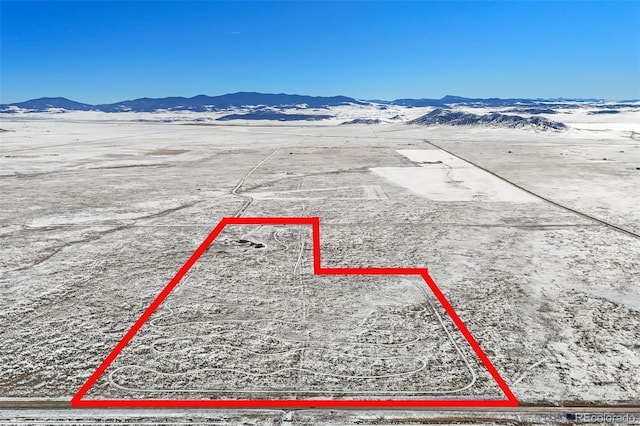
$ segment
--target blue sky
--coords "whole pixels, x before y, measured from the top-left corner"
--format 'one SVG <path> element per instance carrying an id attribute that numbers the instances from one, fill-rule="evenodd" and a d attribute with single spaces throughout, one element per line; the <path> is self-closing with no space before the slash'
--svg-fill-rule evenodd
<path id="1" fill-rule="evenodd" d="M 356 2 L 300 1 L 173 2 L 1 1 L 0 97 L 2 104 L 46 96 L 61 96 L 88 103 L 106 103 L 141 97 L 212 95 L 241 91 L 279 92 L 317 95 L 345 95 L 365 99 L 392 99 L 406 97 L 441 97 L 447 94 L 475 97 L 591 97 L 611 99 L 640 98 L 640 1 L 477 1 Z"/>

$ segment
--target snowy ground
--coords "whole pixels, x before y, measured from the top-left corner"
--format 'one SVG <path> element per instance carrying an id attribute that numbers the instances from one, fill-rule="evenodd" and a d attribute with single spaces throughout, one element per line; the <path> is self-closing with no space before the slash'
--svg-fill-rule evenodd
<path id="1" fill-rule="evenodd" d="M 331 124 L 188 125 L 158 122 L 133 122 L 122 115 L 75 113 L 1 118 L 2 135 L 0 179 L 3 207 L 0 213 L 0 336 L 0 396 L 7 398 L 70 398 L 223 216 L 320 216 L 323 265 L 333 267 L 426 267 L 522 404 L 639 404 L 640 387 L 640 239 L 587 218 L 591 216 L 636 233 L 640 232 L 640 143 L 635 136 L 640 130 L 632 119 L 612 125 L 593 123 L 611 116 L 585 116 L 590 122 L 581 127 L 578 115 L 569 132 L 538 133 L 524 130 L 433 128 L 397 124 L 338 126 Z M 269 249 L 225 278 L 227 303 L 244 301 L 226 285 L 261 281 L 255 275 L 279 266 L 294 269 L 298 236 L 264 229 L 257 234 Z M 294 313 L 297 304 L 335 297 L 328 293 L 283 300 L 256 292 L 251 300 L 264 313 Z M 184 299 L 177 316 L 217 307 L 202 288 Z M 381 297 L 345 299 L 363 313 L 380 304 Z M 353 377 L 371 367 L 357 362 L 338 361 Z M 409 294 L 392 302 L 409 309 L 426 301 Z M 411 372 L 411 347 L 405 363 L 388 363 L 389 372 Z M 223 355 L 239 368 L 251 362 L 231 351 Z M 306 368 L 331 369 L 319 354 Z M 335 344 L 335 335 L 319 338 L 321 349 Z M 343 390 L 362 390 L 362 383 L 340 382 Z M 403 384 L 398 380 L 381 385 L 381 394 Z M 243 380 L 235 375 L 224 384 L 230 389 Z M 253 315 L 250 310 L 235 309 L 233 316 Z M 281 388 L 291 393 L 296 386 L 284 381 Z M 323 336 L 321 328 L 305 331 L 308 335 Z M 582 214 L 546 202 L 536 194 Z M 245 345 L 257 344 L 245 331 Z M 154 336 L 165 343 L 176 336 Z M 313 383 L 315 391 L 322 392 L 322 381 Z M 200 378 L 187 383 L 207 387 Z M 523 192 L 502 177 L 534 193 Z M 424 351 L 436 349 L 426 341 Z M 194 288 L 208 283 L 203 277 Z M 119 391 L 103 388 L 104 395 Z M 281 365 L 297 360 L 279 359 Z M 215 268 L 213 260 L 202 268 Z"/>
<path id="2" fill-rule="evenodd" d="M 92 399 L 144 398 L 165 399 L 274 398 L 278 399 L 327 398 L 399 398 L 474 397 L 500 399 L 504 397 L 439 305 L 421 277 L 385 276 L 321 276 L 313 275 L 310 226 L 242 226 L 226 228 L 100 379 L 87 396 Z"/>

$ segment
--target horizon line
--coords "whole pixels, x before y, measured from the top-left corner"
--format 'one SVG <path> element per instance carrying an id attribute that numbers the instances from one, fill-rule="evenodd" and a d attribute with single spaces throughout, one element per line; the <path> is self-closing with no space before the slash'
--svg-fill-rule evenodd
<path id="1" fill-rule="evenodd" d="M 147 96 L 123 99 L 113 102 L 100 102 L 96 103 L 79 101 L 73 99 L 65 96 L 44 96 L 32 98 L 20 101 L 6 102 L 0 100 L 0 105 L 8 106 L 32 101 L 49 99 L 56 100 L 65 100 L 87 105 L 92 106 L 112 105 L 125 102 L 129 102 L 146 99 L 155 100 L 174 98 L 194 99 L 200 97 L 217 97 L 241 94 L 272 95 L 297 96 L 316 98 L 327 98 L 344 97 L 363 102 L 387 102 L 389 103 L 400 100 L 442 100 L 448 98 L 454 98 L 478 100 L 520 100 L 543 101 L 561 101 L 594 102 L 635 102 L 640 101 L 640 98 L 613 99 L 593 97 L 567 97 L 563 96 L 551 97 L 535 97 L 517 96 L 501 97 L 497 96 L 481 97 L 476 97 L 448 94 L 441 97 L 398 97 L 391 99 L 385 99 L 378 97 L 374 97 L 360 98 L 342 94 L 330 95 L 308 95 L 299 93 L 242 91 L 237 91 L 213 95 L 209 94 L 201 93 L 192 96 L 176 95 L 172 95 L 157 97 L 151 97 Z"/>

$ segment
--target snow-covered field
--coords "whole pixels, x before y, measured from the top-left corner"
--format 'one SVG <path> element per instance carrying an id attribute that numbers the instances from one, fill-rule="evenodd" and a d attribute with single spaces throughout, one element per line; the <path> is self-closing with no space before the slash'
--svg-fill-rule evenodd
<path id="1" fill-rule="evenodd" d="M 404 187 L 425 198 L 437 201 L 471 201 L 475 200 L 515 202 L 537 202 L 537 198 L 522 191 L 510 184 L 452 155 L 437 149 L 427 150 L 398 150 L 399 153 L 422 167 L 383 167 L 371 169 L 374 173 L 385 178 L 399 186 Z"/>
<path id="2" fill-rule="evenodd" d="M 335 121 L 306 123 L 231 122 L 200 125 L 205 113 L 100 113 L 24 114 L 2 117 L 0 180 L 3 207 L 0 211 L 0 396 L 4 398 L 61 398 L 69 400 L 223 216 L 320 216 L 323 265 L 330 267 L 426 267 L 522 404 L 640 404 L 640 239 L 632 234 L 640 233 L 640 120 L 637 111 L 611 115 L 568 114 L 548 116 L 571 126 L 567 132 L 536 132 L 527 130 L 410 126 L 393 122 L 392 117 L 415 118 L 430 109 L 394 107 L 381 112 L 384 124 L 339 126 L 346 119 L 365 116 L 363 110 L 343 108 Z M 309 236 L 294 229 L 262 227 L 245 239 L 265 245 L 264 250 L 233 244 L 214 246 L 190 279 L 157 314 L 155 326 L 144 332 L 95 390 L 93 397 L 139 397 L 150 389 L 160 398 L 167 389 L 213 399 L 250 385 L 255 390 L 333 397 L 338 393 L 362 394 L 370 386 L 383 397 L 403 389 L 415 396 L 435 390 L 453 390 L 483 368 L 474 359 L 468 372 L 457 363 L 452 324 L 435 321 L 441 309 L 410 283 L 347 280 L 333 288 L 310 275 Z M 256 320 L 261 314 L 296 325 L 285 327 L 275 322 L 236 327 L 220 320 Z M 303 313 L 315 312 L 315 321 L 339 320 L 340 326 L 306 325 Z M 472 395 L 489 396 L 493 390 L 486 383 L 472 388 Z M 223 376 L 211 372 L 222 363 L 234 366 Z M 163 370 L 164 378 L 141 373 L 142 369 Z M 210 318 L 197 327 L 195 314 Z M 269 376 L 265 373 L 284 370 L 296 373 Z M 302 276 L 309 286 L 287 281 Z M 450 364 L 448 369 L 436 366 L 433 358 Z M 318 308 L 329 299 L 332 311 Z M 272 293 L 260 287 L 276 283 Z M 229 234 L 229 242 L 246 238 Z M 363 359 L 383 360 L 372 365 Z"/>

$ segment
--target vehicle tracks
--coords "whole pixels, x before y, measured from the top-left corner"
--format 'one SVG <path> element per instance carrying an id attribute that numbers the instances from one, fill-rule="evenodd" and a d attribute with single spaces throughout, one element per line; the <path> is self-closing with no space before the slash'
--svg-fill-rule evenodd
<path id="1" fill-rule="evenodd" d="M 235 217 L 239 217 L 243 215 L 246 210 L 250 207 L 254 200 L 251 196 L 240 193 L 239 192 L 241 188 L 247 179 L 263 164 L 267 161 L 279 151 L 281 147 L 279 145 L 274 151 L 262 160 L 257 164 L 246 174 L 244 176 L 232 190 L 231 193 L 233 195 L 241 198 L 245 200 L 245 202 L 234 216 Z"/>

